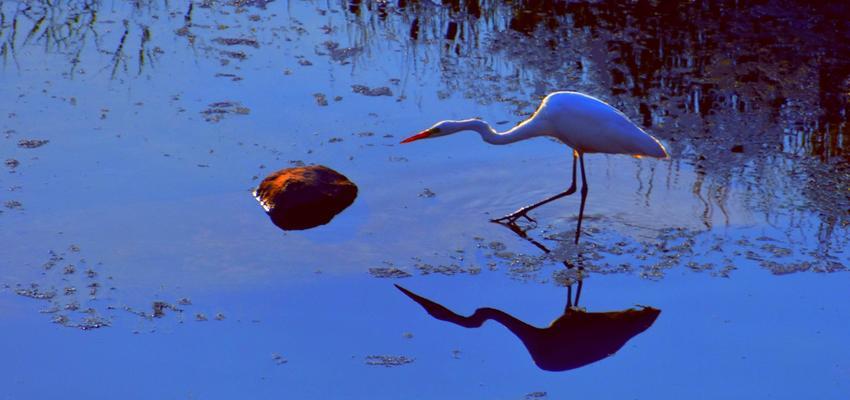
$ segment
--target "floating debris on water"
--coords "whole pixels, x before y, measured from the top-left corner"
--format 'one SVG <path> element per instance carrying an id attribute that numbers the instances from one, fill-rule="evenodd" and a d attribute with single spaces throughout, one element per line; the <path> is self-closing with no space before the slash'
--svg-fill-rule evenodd
<path id="1" fill-rule="evenodd" d="M 6 159 L 4 163 L 6 167 L 10 168 L 10 172 L 14 172 L 14 171 L 20 164 L 19 160 L 9 158 L 11 159 Z"/>
<path id="2" fill-rule="evenodd" d="M 37 139 L 21 139 L 18 143 L 18 147 L 22 148 L 31 149 L 37 148 L 45 145 L 49 143 L 49 140 Z"/>
<path id="3" fill-rule="evenodd" d="M 422 192 L 417 196 L 419 197 L 428 198 L 432 198 L 436 196 L 436 193 L 435 193 L 431 190 L 428 188 L 424 188 Z"/>
<path id="4" fill-rule="evenodd" d="M 390 88 L 385 86 L 381 87 L 369 88 L 368 86 L 357 84 L 351 86 L 354 93 L 356 93 L 368 96 L 394 96 Z"/>
<path id="5" fill-rule="evenodd" d="M 412 276 L 411 274 L 405 271 L 398 268 L 392 267 L 375 267 L 369 268 L 369 272 L 373 277 L 380 278 L 406 278 Z"/>
<path id="6" fill-rule="evenodd" d="M 248 56 L 245 52 L 239 51 L 229 51 L 221 50 L 220 53 L 223 56 L 240 61 L 245 61 L 248 57 Z M 221 65 L 226 65 L 230 62 L 225 62 Z M 223 60 L 226 61 L 228 60 Z"/>
<path id="7" fill-rule="evenodd" d="M 164 316 L 166 310 L 170 310 L 176 312 L 182 312 L 183 310 L 178 308 L 173 305 L 163 301 L 154 301 L 152 304 L 153 314 L 151 315 L 155 318 L 160 318 Z"/>
<path id="8" fill-rule="evenodd" d="M 95 316 L 90 316 L 92 317 L 87 317 L 80 323 L 74 326 L 82 330 L 90 330 L 102 328 L 111 326 L 110 322 L 103 318 Z M 71 326 L 73 325 L 64 324 L 67 326 Z"/>
<path id="9" fill-rule="evenodd" d="M 215 77 L 219 77 L 228 78 L 232 81 L 239 81 L 243 80 L 243 78 L 235 74 L 229 73 L 217 73 L 213 76 Z"/>
<path id="10" fill-rule="evenodd" d="M 546 398 L 548 397 L 548 393 L 544 391 L 535 391 L 537 392 L 532 392 L 525 395 L 525 399 L 527 400 L 540 399 Z"/>
<path id="11" fill-rule="evenodd" d="M 212 40 L 214 42 L 222 45 L 231 46 L 241 45 L 253 47 L 258 49 L 260 46 L 257 40 L 253 39 L 245 38 L 224 38 L 220 37 Z"/>
<path id="12" fill-rule="evenodd" d="M 219 312 L 215 315 L 215 319 L 219 321 L 223 321 L 226 318 L 224 314 Z"/>
<path id="13" fill-rule="evenodd" d="M 225 117 L 224 116 L 229 114 L 242 115 L 246 115 L 250 113 L 250 109 L 241 105 L 241 103 L 232 101 L 222 101 L 220 102 L 215 102 L 208 105 L 208 108 L 202 111 L 201 112 L 207 122 L 218 122 Z"/>
<path id="14" fill-rule="evenodd" d="M 354 47 L 340 48 L 339 43 L 331 41 L 327 41 L 323 43 L 326 50 L 328 50 L 330 56 L 333 61 L 338 62 L 342 64 L 346 64 L 348 59 L 362 52 L 362 48 L 358 47 Z"/>
<path id="15" fill-rule="evenodd" d="M 42 300 L 48 300 L 52 299 L 56 296 L 56 292 L 52 290 L 42 292 L 38 289 L 37 285 L 34 285 L 30 288 L 26 289 L 22 288 L 15 291 L 15 293 L 21 296 Z"/>
<path id="16" fill-rule="evenodd" d="M 187 305 L 192 305 L 191 299 L 184 297 L 177 300 L 177 304 L 180 305 L 186 306 Z"/>
<path id="17" fill-rule="evenodd" d="M 329 103 L 328 103 L 326 95 L 322 93 L 314 93 L 313 95 L 318 106 L 328 106 Z"/>
<path id="18" fill-rule="evenodd" d="M 23 204 L 19 201 L 13 200 L 9 200 L 4 202 L 4 206 L 8 209 L 15 210 L 19 210 L 23 208 Z"/>
<path id="19" fill-rule="evenodd" d="M 278 365 L 282 365 L 288 363 L 288 360 L 284 358 L 281 354 L 277 353 L 272 353 L 272 360 Z"/>
<path id="20" fill-rule="evenodd" d="M 395 367 L 407 364 L 413 363 L 415 359 L 404 356 L 376 355 L 370 355 L 365 358 L 365 362 L 367 365 L 388 367 Z"/>

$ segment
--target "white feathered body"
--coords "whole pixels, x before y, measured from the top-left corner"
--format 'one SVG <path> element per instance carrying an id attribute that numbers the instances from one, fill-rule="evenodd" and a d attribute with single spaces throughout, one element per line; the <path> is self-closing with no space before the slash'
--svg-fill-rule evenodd
<path id="1" fill-rule="evenodd" d="M 575 150 L 585 153 L 605 153 L 666 158 L 667 154 L 662 144 L 635 124 L 619 110 L 596 98 L 576 92 L 563 91 L 552 93 L 545 97 L 535 114 L 517 128 L 524 128 L 535 131 L 542 135 L 555 137 Z"/>

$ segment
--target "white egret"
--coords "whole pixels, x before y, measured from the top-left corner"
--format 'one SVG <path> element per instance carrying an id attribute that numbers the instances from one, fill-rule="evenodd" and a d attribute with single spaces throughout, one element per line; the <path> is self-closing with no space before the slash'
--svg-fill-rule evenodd
<path id="1" fill-rule="evenodd" d="M 667 158 L 668 154 L 663 145 L 657 139 L 645 132 L 620 111 L 601 100 L 578 92 L 561 91 L 547 95 L 532 116 L 515 127 L 505 132 L 498 132 L 481 119 L 451 120 L 438 122 L 434 126 L 406 139 L 400 143 L 408 143 L 416 140 L 440 137 L 463 131 L 473 131 L 479 133 L 484 141 L 491 144 L 502 145 L 536 137 L 547 136 L 555 138 L 573 149 L 572 185 L 566 191 L 528 206 L 493 221 L 499 223 L 513 223 L 521 216 L 533 221 L 526 213 L 544 204 L 572 194 L 576 191 L 576 161 L 581 165 L 582 187 L 581 191 L 582 195 L 574 243 L 578 243 L 588 189 L 583 157 L 585 153 L 624 154 L 639 157 Z"/>

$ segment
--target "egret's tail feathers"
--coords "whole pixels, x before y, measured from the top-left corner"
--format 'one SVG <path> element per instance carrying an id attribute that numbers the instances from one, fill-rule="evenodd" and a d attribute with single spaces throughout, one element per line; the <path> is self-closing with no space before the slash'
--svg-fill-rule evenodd
<path id="1" fill-rule="evenodd" d="M 669 154 L 663 144 L 657 139 L 649 135 L 650 140 L 644 141 L 641 146 L 641 148 L 633 155 L 638 158 L 645 157 L 643 156 L 650 157 L 661 159 L 665 159 L 669 158 Z"/>

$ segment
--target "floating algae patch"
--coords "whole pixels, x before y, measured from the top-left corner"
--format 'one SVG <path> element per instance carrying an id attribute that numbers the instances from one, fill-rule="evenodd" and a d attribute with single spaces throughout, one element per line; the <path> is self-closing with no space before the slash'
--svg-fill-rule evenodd
<path id="1" fill-rule="evenodd" d="M 42 307 L 39 312 L 52 315 L 51 321 L 61 326 L 86 330 L 90 330 L 113 326 L 116 321 L 120 321 L 120 311 L 125 311 L 146 321 L 164 318 L 169 311 L 179 314 L 185 311 L 172 303 L 160 300 L 151 301 L 149 308 L 142 310 L 136 309 L 125 304 L 119 299 L 114 298 L 114 293 L 120 293 L 113 284 L 113 278 L 104 269 L 103 264 L 90 262 L 78 245 L 71 244 L 65 252 L 49 251 L 47 261 L 42 264 L 35 282 L 25 285 L 17 284 L 13 292 L 20 296 L 49 303 L 46 308 Z M 191 301 L 185 297 L 178 297 L 175 303 L 184 306 L 191 306 Z M 80 269 L 85 273 L 77 273 Z"/>
<path id="2" fill-rule="evenodd" d="M 377 278 L 406 278 L 413 276 L 408 272 L 403 270 L 395 267 L 373 267 L 368 270 L 370 275 Z"/>
<path id="3" fill-rule="evenodd" d="M 218 44 L 229 46 L 235 46 L 239 45 L 248 46 L 256 48 L 260 47 L 259 43 L 256 39 L 244 38 L 224 38 L 220 37 L 212 40 L 214 42 Z"/>
<path id="4" fill-rule="evenodd" d="M 400 366 L 412 363 L 416 360 L 405 356 L 387 355 L 370 355 L 365 357 L 365 364 L 373 366 L 382 366 L 387 368 Z"/>
<path id="5" fill-rule="evenodd" d="M 371 88 L 365 85 L 356 84 L 351 86 L 354 93 L 362 94 L 362 95 L 375 97 L 380 96 L 394 96 L 390 88 L 385 86 L 383 87 L 379 87 Z"/>
<path id="6" fill-rule="evenodd" d="M 205 110 L 201 111 L 201 115 L 204 117 L 205 121 L 214 123 L 222 120 L 226 115 L 246 115 L 250 113 L 250 109 L 243 106 L 240 102 L 230 101 L 222 101 L 218 102 L 210 103 Z"/>
<path id="7" fill-rule="evenodd" d="M 18 160 L 9 158 L 11 159 L 7 159 L 4 161 L 4 165 L 11 171 L 9 172 L 14 172 L 16 168 L 21 164 Z"/>
<path id="8" fill-rule="evenodd" d="M 49 300 L 53 299 L 56 295 L 56 290 L 51 290 L 43 291 L 38 288 L 38 285 L 34 284 L 30 288 L 26 288 L 16 289 L 15 293 L 21 296 L 41 300 Z"/>
<path id="9" fill-rule="evenodd" d="M 18 143 L 18 147 L 28 149 L 33 149 L 41 147 L 49 143 L 49 140 L 39 139 L 21 139 Z"/>

